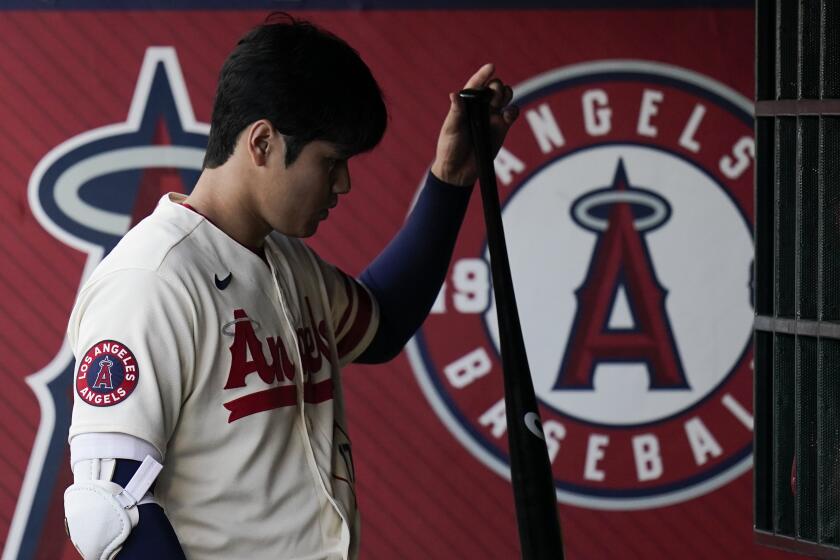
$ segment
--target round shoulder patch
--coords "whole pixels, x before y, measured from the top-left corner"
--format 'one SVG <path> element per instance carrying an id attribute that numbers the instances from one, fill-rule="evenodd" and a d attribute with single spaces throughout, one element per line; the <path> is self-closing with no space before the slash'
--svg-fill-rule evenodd
<path id="1" fill-rule="evenodd" d="M 100 407 L 118 404 L 131 395 L 137 385 L 139 377 L 139 369 L 134 354 L 122 343 L 112 340 L 103 340 L 91 347 L 80 360 L 76 377 L 76 392 L 83 401 L 91 405 Z"/>

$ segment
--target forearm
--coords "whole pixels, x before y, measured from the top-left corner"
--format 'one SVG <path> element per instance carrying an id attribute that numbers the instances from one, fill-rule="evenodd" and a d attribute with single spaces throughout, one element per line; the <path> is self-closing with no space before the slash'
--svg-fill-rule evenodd
<path id="1" fill-rule="evenodd" d="M 114 432 L 110 433 L 84 433 L 76 436 L 70 441 L 72 467 L 74 482 L 65 493 L 65 523 L 72 541 L 84 558 L 98 558 L 116 553 L 119 560 L 157 558 L 177 559 L 185 557 L 178 539 L 162 507 L 153 501 L 155 480 L 162 467 L 160 453 L 147 441 L 126 434 Z"/>
<path id="2" fill-rule="evenodd" d="M 359 279 L 371 290 L 379 305 L 381 319 L 376 334 L 370 345 L 356 361 L 363 363 L 381 363 L 396 356 L 422 323 L 432 306 L 445 278 L 458 233 L 466 212 L 472 188 L 449 185 L 438 180 L 430 172 L 422 191 L 404 226 L 380 254 L 363 272 Z"/>
<path id="3" fill-rule="evenodd" d="M 185 558 L 183 551 L 173 528 L 162 507 L 154 503 L 138 505 L 140 521 L 127 538 L 117 556 L 117 560 L 171 559 L 175 560 Z M 139 461 L 118 459 L 114 474 L 113 481 L 121 486 L 125 487 L 140 465 Z"/>

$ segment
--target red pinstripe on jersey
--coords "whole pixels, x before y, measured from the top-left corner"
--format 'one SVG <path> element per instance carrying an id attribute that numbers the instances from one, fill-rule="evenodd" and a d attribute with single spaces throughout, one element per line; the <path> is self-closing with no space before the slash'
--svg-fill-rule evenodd
<path id="1" fill-rule="evenodd" d="M 367 331 L 371 321 L 373 308 L 371 298 L 368 292 L 354 280 L 345 274 L 344 279 L 346 293 L 348 300 L 348 305 L 338 324 L 336 331 L 338 339 L 337 346 L 339 358 L 347 356 L 361 341 Z M 352 315 L 353 323 L 345 331 L 345 326 Z"/>

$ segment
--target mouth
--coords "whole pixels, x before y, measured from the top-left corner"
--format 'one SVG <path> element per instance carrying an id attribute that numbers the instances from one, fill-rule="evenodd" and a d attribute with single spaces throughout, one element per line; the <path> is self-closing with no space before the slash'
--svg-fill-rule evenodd
<path id="1" fill-rule="evenodd" d="M 329 214 L 330 210 L 334 209 L 338 205 L 338 201 L 337 197 L 332 199 L 327 207 L 323 209 L 319 212 L 319 220 L 323 220 L 327 218 Z"/>

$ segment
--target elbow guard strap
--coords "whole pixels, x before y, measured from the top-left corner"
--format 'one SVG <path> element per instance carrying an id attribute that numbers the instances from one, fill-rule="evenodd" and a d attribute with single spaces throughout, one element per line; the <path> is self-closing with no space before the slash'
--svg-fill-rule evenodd
<path id="1" fill-rule="evenodd" d="M 118 553 L 129 534 L 139 521 L 138 504 L 153 501 L 144 497 L 162 468 L 158 462 L 148 455 L 125 488 L 110 481 L 115 461 L 96 459 L 81 461 L 74 467 L 75 483 L 65 490 L 64 499 L 66 528 L 74 545 L 85 560 L 110 560 Z"/>

